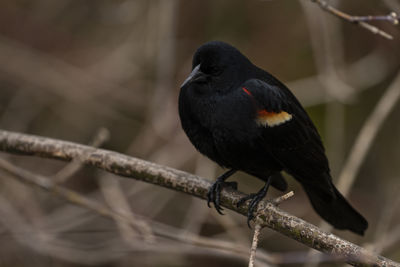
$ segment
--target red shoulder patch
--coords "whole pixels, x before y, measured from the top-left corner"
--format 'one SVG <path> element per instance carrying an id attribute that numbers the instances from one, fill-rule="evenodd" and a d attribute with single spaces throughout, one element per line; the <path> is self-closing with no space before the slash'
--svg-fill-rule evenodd
<path id="1" fill-rule="evenodd" d="M 244 87 L 242 87 L 242 90 L 247 94 L 250 96 L 251 96 L 253 95 L 249 92 L 251 91 L 249 91 Z"/>
<path id="2" fill-rule="evenodd" d="M 263 109 L 257 111 L 256 123 L 261 126 L 268 127 L 272 127 L 280 125 L 292 119 L 292 115 L 284 111 L 278 112 L 268 112 L 267 110 Z M 254 96 L 251 93 L 247 88 L 243 87 L 242 86 L 242 90 L 248 95 L 252 97 Z"/>

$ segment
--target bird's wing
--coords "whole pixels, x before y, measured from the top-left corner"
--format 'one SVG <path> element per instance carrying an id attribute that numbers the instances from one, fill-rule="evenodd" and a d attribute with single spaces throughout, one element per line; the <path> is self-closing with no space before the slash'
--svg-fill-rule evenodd
<path id="1" fill-rule="evenodd" d="M 271 84 L 258 79 L 252 79 L 245 82 L 241 87 L 244 94 L 253 99 L 254 104 L 256 108 L 255 118 L 255 122 L 260 129 L 262 138 L 261 144 L 270 150 L 275 159 L 281 163 L 285 170 L 291 174 L 302 183 L 312 182 L 320 179 L 324 176 L 323 180 L 330 184 L 329 166 L 320 137 L 315 127 L 306 112 L 298 101 L 290 91 L 283 84 Z"/>

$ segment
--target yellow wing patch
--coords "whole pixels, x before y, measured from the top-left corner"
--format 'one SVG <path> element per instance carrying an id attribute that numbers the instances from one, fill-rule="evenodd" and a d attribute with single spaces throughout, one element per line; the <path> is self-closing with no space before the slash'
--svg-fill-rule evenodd
<path id="1" fill-rule="evenodd" d="M 257 115 L 256 122 L 261 126 L 267 127 L 272 127 L 280 125 L 292 119 L 292 115 L 284 111 L 282 111 L 278 113 L 273 112 L 269 112 L 265 110 L 260 110 Z"/>

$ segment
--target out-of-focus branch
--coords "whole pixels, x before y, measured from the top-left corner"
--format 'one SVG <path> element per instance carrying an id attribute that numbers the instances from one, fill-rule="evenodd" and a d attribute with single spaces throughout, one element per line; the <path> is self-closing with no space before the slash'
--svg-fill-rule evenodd
<path id="1" fill-rule="evenodd" d="M 54 193 L 64 198 L 70 202 L 96 212 L 102 216 L 109 217 L 116 220 L 116 222 L 123 222 L 130 226 L 132 226 L 143 236 L 146 241 L 152 242 L 154 238 L 150 228 L 143 222 L 140 219 L 129 217 L 122 213 L 112 210 L 106 206 L 92 200 L 76 192 L 55 183 L 51 180 L 45 177 L 33 173 L 17 167 L 5 160 L 0 158 L 0 169 L 1 169 L 14 176 L 26 183 L 32 184 L 46 190 Z"/>
<path id="2" fill-rule="evenodd" d="M 205 199 L 211 183 L 203 178 L 181 171 L 114 152 L 64 141 L 30 135 L 4 131 L 0 131 L 0 151 L 24 155 L 35 155 L 43 157 L 69 161 L 75 159 L 84 164 L 94 166 L 112 173 L 172 189 Z M 318 250 L 338 257 L 355 266 L 371 265 L 380 266 L 400 266 L 400 264 L 378 255 L 329 233 L 323 232 L 315 226 L 304 221 L 281 210 L 275 205 L 270 202 L 261 201 L 259 205 L 258 214 L 258 223 L 263 227 L 268 227 L 308 246 Z M 229 189 L 223 189 L 221 196 L 222 206 L 247 216 L 247 204 L 240 207 L 236 207 L 237 202 L 246 195 L 240 192 Z"/>
<path id="3" fill-rule="evenodd" d="M 395 106 L 400 97 L 400 73 L 398 73 L 396 78 L 388 88 L 377 104 L 373 111 L 364 124 L 357 137 L 347 161 L 343 168 L 338 180 L 338 189 L 346 196 L 351 187 L 360 168 L 378 132 L 388 116 Z"/>
<path id="4" fill-rule="evenodd" d="M 338 75 L 341 77 L 346 77 L 346 83 L 354 89 L 355 89 L 351 94 L 347 94 L 347 98 L 341 99 L 336 99 L 331 97 L 337 95 L 330 95 L 327 98 L 326 90 L 321 90 L 321 88 L 325 88 L 326 86 L 321 80 L 319 75 L 312 76 L 292 81 L 287 83 L 288 87 L 292 90 L 295 95 L 300 98 L 302 104 L 306 106 L 316 105 L 330 102 L 333 100 L 338 100 L 346 102 L 350 102 L 353 100 L 354 96 L 369 88 L 373 87 L 380 83 L 391 75 L 393 66 L 386 65 L 384 57 L 380 53 L 379 51 L 374 51 L 351 64 L 343 66 L 336 66 Z M 366 78 L 365 74 L 366 72 L 370 73 Z M 370 72 L 371 68 L 375 71 Z M 314 38 L 317 36 L 311 36 Z"/>
<path id="5" fill-rule="evenodd" d="M 400 16 L 394 12 L 392 12 L 388 15 L 380 16 L 370 16 L 372 15 L 364 16 L 353 16 L 343 12 L 333 7 L 323 0 L 310 0 L 313 2 L 317 3 L 323 10 L 328 12 L 346 21 L 356 24 L 373 33 L 381 36 L 388 39 L 392 40 L 393 36 L 378 28 L 366 22 L 367 21 L 375 21 L 379 20 L 388 21 L 396 25 L 399 23 Z"/>

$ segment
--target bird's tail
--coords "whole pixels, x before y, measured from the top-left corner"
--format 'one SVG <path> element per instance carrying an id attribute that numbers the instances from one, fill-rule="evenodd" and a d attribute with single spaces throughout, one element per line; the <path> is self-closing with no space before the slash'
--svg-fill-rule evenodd
<path id="1" fill-rule="evenodd" d="M 332 190 L 328 194 L 326 191 L 316 188 L 312 185 L 308 184 L 302 184 L 310 200 L 313 207 L 320 216 L 329 223 L 338 229 L 345 230 L 349 230 L 360 235 L 363 235 L 368 226 L 368 223 L 365 218 L 361 215 L 351 206 L 340 192 L 336 188 L 332 183 Z"/>

